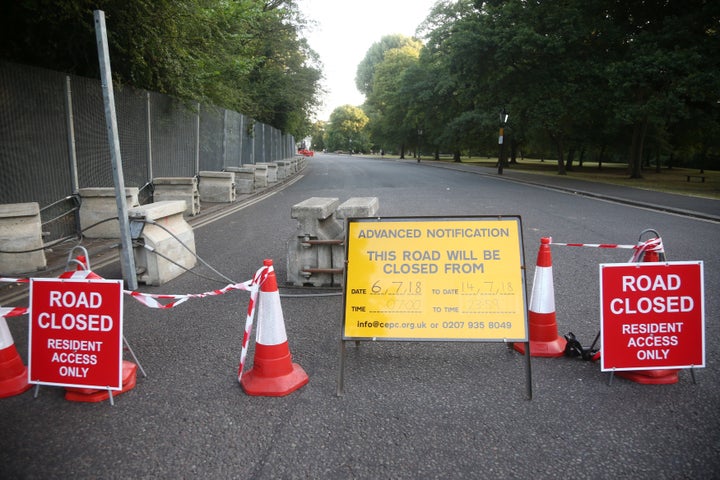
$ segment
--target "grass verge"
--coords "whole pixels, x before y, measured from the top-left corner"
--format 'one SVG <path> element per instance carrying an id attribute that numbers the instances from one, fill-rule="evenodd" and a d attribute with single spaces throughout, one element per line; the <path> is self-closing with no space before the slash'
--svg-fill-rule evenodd
<path id="1" fill-rule="evenodd" d="M 705 170 L 702 174 L 698 169 L 681 168 L 675 167 L 671 169 L 663 167 L 658 173 L 654 166 L 642 170 L 642 179 L 629 179 L 627 164 L 604 163 L 600 169 L 597 162 L 584 162 L 582 167 L 575 165 L 572 171 L 567 172 L 567 176 L 584 180 L 625 186 L 649 190 L 715 199 L 720 199 L 720 171 Z M 557 160 L 541 160 L 527 158 L 505 168 L 511 170 L 540 175 L 557 175 Z M 475 157 L 462 159 L 462 163 L 494 168 L 498 158 Z M 442 158 L 439 160 L 452 162 L 452 158 Z M 426 160 L 432 160 L 431 156 L 422 158 Z M 703 181 L 697 177 L 705 177 Z"/>

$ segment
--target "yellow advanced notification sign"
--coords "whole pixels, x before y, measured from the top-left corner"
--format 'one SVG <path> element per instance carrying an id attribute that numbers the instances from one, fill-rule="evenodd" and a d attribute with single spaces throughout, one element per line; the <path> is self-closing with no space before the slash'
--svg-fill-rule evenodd
<path id="1" fill-rule="evenodd" d="M 347 227 L 345 293 L 343 339 L 515 341 L 527 341 L 527 319 L 521 222 L 519 217 L 480 217 L 349 219 Z"/>

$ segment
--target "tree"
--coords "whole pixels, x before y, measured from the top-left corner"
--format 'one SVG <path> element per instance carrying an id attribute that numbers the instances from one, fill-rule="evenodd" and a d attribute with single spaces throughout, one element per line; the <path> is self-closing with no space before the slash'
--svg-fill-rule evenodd
<path id="1" fill-rule="evenodd" d="M 424 119 L 424 137 L 438 149 L 445 148 L 451 151 L 456 162 L 461 161 L 461 151 L 477 144 L 484 135 L 479 131 L 484 129 L 485 121 L 483 112 L 475 110 L 473 98 L 467 95 L 467 85 L 473 81 L 472 77 L 467 77 L 462 65 L 469 65 L 469 61 L 456 54 L 459 50 L 456 41 L 472 41 L 472 37 L 459 33 L 466 26 L 472 24 L 467 21 L 476 14 L 473 0 L 454 1 L 439 1 L 417 31 L 423 32 L 426 43 L 421 52 L 419 68 L 423 71 L 414 85 L 408 85 L 405 90 L 416 99 L 415 107 L 422 110 L 417 114 Z"/>
<path id="2" fill-rule="evenodd" d="M 616 109 L 615 118 L 620 124 L 629 126 L 631 132 L 629 162 L 631 178 L 640 178 L 646 134 L 652 126 L 663 128 L 668 122 L 674 123 L 701 112 L 717 111 L 717 93 L 720 89 L 720 39 L 717 34 L 720 21 L 720 4 L 707 0 L 693 0 L 681 3 L 658 0 L 652 1 L 633 0 L 611 4 L 605 13 L 612 21 L 613 50 L 615 54 L 606 65 L 605 72 L 608 78 Z M 697 128 L 702 129 L 703 125 L 698 123 Z"/>
<path id="3" fill-rule="evenodd" d="M 99 77 L 93 17 L 93 9 L 105 11 L 113 75 L 116 82 L 175 96 L 182 99 L 213 104 L 238 111 L 300 137 L 309 131 L 309 112 L 319 101 L 321 71 L 316 53 L 311 50 L 299 32 L 306 24 L 294 1 L 222 0 L 33 0 L 21 2 L 3 2 L 0 6 L 0 58 L 89 77 Z"/>
<path id="4" fill-rule="evenodd" d="M 316 151 L 321 151 L 326 149 L 326 122 L 322 121 L 317 121 L 313 123 L 312 128 L 310 132 L 311 139 L 311 143 L 310 148 Z"/>
<path id="5" fill-rule="evenodd" d="M 720 43 L 718 37 L 720 3 L 707 0 L 693 0 L 683 3 L 665 0 L 566 0 L 562 2 L 529 2 L 525 0 L 441 0 L 418 30 L 426 40 L 417 67 L 411 65 L 403 76 L 401 92 L 392 95 L 393 102 L 378 102 L 377 82 L 370 85 L 367 111 L 380 133 L 389 131 L 380 122 L 396 114 L 388 124 L 397 130 L 409 129 L 422 122 L 437 148 L 452 148 L 457 160 L 461 149 L 487 148 L 498 130 L 498 112 L 503 108 L 511 113 L 506 132 L 513 150 L 519 142 L 531 142 L 542 151 L 549 142 L 557 153 L 559 174 L 572 169 L 576 153 L 595 151 L 604 156 L 627 158 L 632 178 L 640 176 L 647 138 L 651 138 L 655 151 L 681 152 L 708 161 L 718 158 L 716 136 L 720 114 L 717 93 L 720 89 Z M 397 111 L 391 112 L 389 106 L 394 110 L 407 109 L 403 121 Z M 383 62 L 375 62 L 376 75 Z"/>
<path id="6" fill-rule="evenodd" d="M 372 94 L 375 71 L 378 64 L 382 63 L 387 51 L 408 46 L 418 50 L 422 47 L 422 43 L 418 40 L 399 34 L 383 36 L 380 41 L 373 44 L 368 50 L 365 56 L 358 66 L 355 80 L 358 91 L 366 96 L 370 96 Z"/>
<path id="7" fill-rule="evenodd" d="M 418 64 L 419 48 L 416 44 L 408 44 L 402 47 L 391 49 L 386 52 L 382 62 L 375 66 L 371 92 L 367 98 L 366 103 L 371 106 L 376 114 L 372 129 L 374 143 L 381 145 L 398 145 L 400 149 L 400 157 L 404 158 L 405 146 L 409 143 L 415 143 L 419 126 L 416 119 L 408 118 L 409 108 L 412 99 L 403 93 L 403 87 L 406 83 L 405 75 L 409 69 Z"/>
<path id="8" fill-rule="evenodd" d="M 340 150 L 352 152 L 365 151 L 369 148 L 369 140 L 366 130 L 369 120 L 365 114 L 360 108 L 349 105 L 345 105 L 334 109 L 326 126 L 327 146 L 328 150 Z"/>

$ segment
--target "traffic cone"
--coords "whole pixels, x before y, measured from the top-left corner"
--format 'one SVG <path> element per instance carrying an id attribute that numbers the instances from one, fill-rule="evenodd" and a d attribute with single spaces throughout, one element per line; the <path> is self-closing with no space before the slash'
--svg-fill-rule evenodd
<path id="1" fill-rule="evenodd" d="M 66 387 L 65 399 L 69 401 L 80 402 L 99 402 L 108 400 L 110 396 L 110 392 L 105 389 L 98 389 L 78 387 Z M 76 256 L 77 267 L 75 271 L 67 271 L 62 273 L 59 278 L 68 279 L 102 279 L 102 277 L 89 269 L 86 257 L 82 255 Z M 132 389 L 136 386 L 137 372 L 137 366 L 135 363 L 123 360 L 122 369 L 122 386 L 121 390 L 113 391 L 113 397 Z"/>
<path id="2" fill-rule="evenodd" d="M 293 363 L 289 348 L 277 284 L 276 277 L 274 272 L 272 260 L 266 259 L 263 264 L 270 269 L 265 281 L 260 286 L 258 305 L 258 318 L 254 362 L 252 368 L 243 375 L 240 382 L 244 390 L 249 395 L 262 396 L 285 396 L 307 384 L 309 379 L 305 371 L 298 364 Z"/>
<path id="3" fill-rule="evenodd" d="M 550 247 L 551 237 L 541 238 L 541 244 L 538 254 L 534 276 L 528 319 L 530 355 L 542 357 L 559 357 L 564 355 L 567 340 L 558 334 L 555 309 L 551 251 Z M 516 342 L 513 346 L 518 352 L 525 353 L 525 343 Z"/>
<path id="4" fill-rule="evenodd" d="M 28 381 L 27 369 L 19 355 L 16 348 L 10 331 L 4 316 L 0 315 L 0 398 L 4 398 L 12 396 L 18 395 L 28 390 L 31 386 Z"/>
<path id="5" fill-rule="evenodd" d="M 69 401 L 80 402 L 88 402 L 93 403 L 108 400 L 110 396 L 110 392 L 105 389 L 99 389 L 76 387 L 66 387 L 65 399 Z M 123 360 L 122 371 L 122 386 L 121 390 L 112 391 L 113 397 L 130 390 L 135 387 L 137 375 L 137 365 L 132 362 Z"/>
<path id="6" fill-rule="evenodd" d="M 676 384 L 679 380 L 678 369 L 656 369 L 654 370 L 630 370 L 616 371 L 615 375 L 622 377 L 640 384 Z M 652 250 L 646 250 L 642 256 L 642 262 L 659 262 L 660 258 L 658 251 Z"/>

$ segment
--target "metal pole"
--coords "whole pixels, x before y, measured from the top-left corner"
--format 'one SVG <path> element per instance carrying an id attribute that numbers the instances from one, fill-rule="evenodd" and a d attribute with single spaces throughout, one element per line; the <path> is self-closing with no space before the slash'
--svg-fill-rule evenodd
<path id="1" fill-rule="evenodd" d="M 148 177 L 147 182 L 152 184 L 153 180 L 153 166 L 152 143 L 152 132 L 151 109 L 151 99 L 150 92 L 146 92 L 146 98 L 147 138 L 147 175 Z"/>
<path id="2" fill-rule="evenodd" d="M 72 100 L 71 80 L 70 76 L 66 76 L 65 100 L 66 108 L 66 121 L 67 127 L 68 149 L 71 177 L 71 186 L 73 194 L 78 194 L 79 190 L 79 185 L 77 163 L 76 147 L 74 125 L 73 105 Z"/>
<path id="3" fill-rule="evenodd" d="M 200 112 L 201 106 L 199 102 L 197 103 L 196 126 L 196 133 L 195 131 L 196 136 L 195 149 L 195 175 L 198 175 L 200 170 Z"/>
<path id="4" fill-rule="evenodd" d="M 222 153 L 222 164 L 223 170 L 228 166 L 227 157 L 228 131 L 228 123 L 227 119 L 228 115 L 228 111 L 225 109 L 223 109 L 223 130 Z"/>
<path id="5" fill-rule="evenodd" d="M 505 162 L 504 155 L 505 151 L 504 138 L 504 127 L 508 119 L 508 115 L 503 107 L 503 109 L 500 114 L 500 119 L 499 140 L 500 149 L 498 163 L 498 174 L 502 175 Z"/>
<path id="6" fill-rule="evenodd" d="M 245 131 L 244 119 L 244 115 L 239 114 L 239 148 L 238 165 L 240 168 L 243 164 L 248 162 L 243 162 L 243 156 L 244 152 L 243 150 Z"/>
<path id="7" fill-rule="evenodd" d="M 132 247 L 127 210 L 125 189 L 115 108 L 114 96 L 109 56 L 104 11 L 95 9 L 94 16 L 99 62 L 105 109 L 105 114 L 115 188 L 122 249 L 121 256 L 121 263 L 123 276 L 129 290 L 136 290 L 138 286 Z"/>

